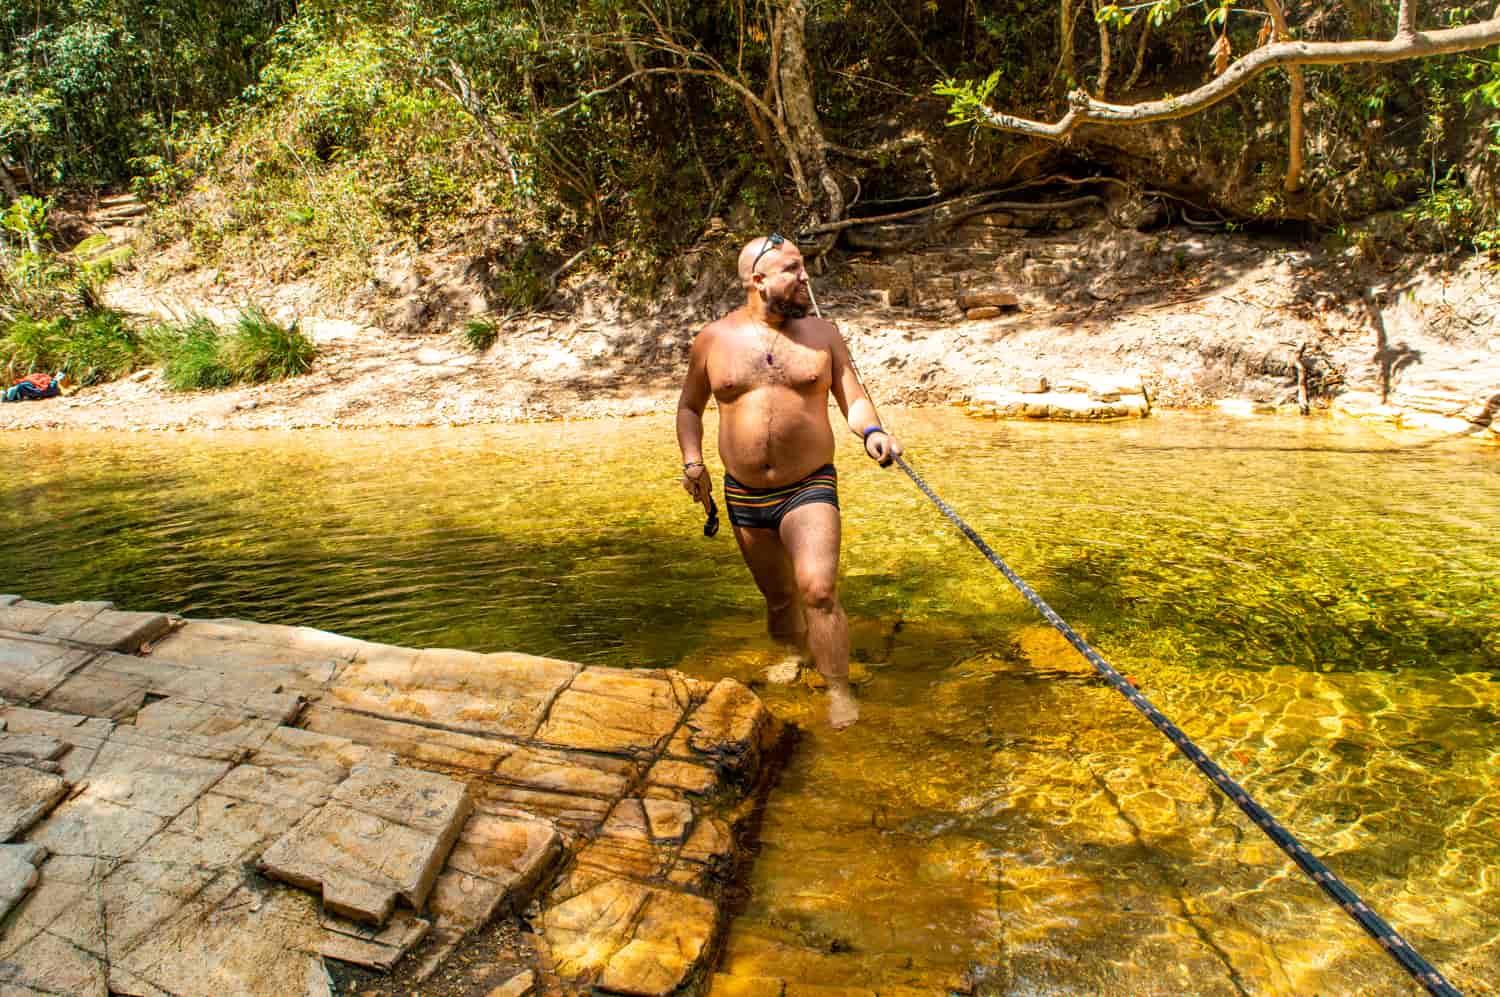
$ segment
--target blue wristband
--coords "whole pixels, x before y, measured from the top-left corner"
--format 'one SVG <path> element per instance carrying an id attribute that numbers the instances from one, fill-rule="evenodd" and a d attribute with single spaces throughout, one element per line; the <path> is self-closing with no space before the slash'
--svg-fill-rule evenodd
<path id="1" fill-rule="evenodd" d="M 862 437 L 866 442 L 871 434 L 878 432 L 884 433 L 886 431 L 879 425 L 873 427 L 868 428 L 862 432 Z"/>

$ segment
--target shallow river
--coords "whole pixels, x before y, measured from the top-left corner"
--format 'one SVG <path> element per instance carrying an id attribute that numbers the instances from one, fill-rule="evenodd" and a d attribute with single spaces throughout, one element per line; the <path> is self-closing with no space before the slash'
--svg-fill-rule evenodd
<path id="1" fill-rule="evenodd" d="M 1392 443 L 1346 423 L 1169 416 L 1129 425 L 1069 426 L 976 422 L 946 411 L 892 413 L 915 467 L 1073 625 L 1467 993 L 1495 993 L 1500 957 L 1500 453 L 1470 447 Z M 904 984 L 930 994 L 965 981 L 982 994 L 1390 994 L 1413 992 L 1404 974 L 1062 642 L 898 472 L 873 467 L 850 438 L 839 443 L 845 534 L 843 586 L 866 719 L 840 736 L 822 726 L 819 695 L 800 687 L 762 687 L 774 709 L 806 729 L 761 823 L 761 850 L 721 968 L 840 986 Z M 761 634 L 757 595 L 726 531 L 708 541 L 675 476 L 678 458 L 668 418 L 617 422 L 370 433 L 0 435 L 8 473 L 0 481 L 0 589 L 44 600 L 109 599 L 126 608 L 304 624 L 384 642 L 534 653 L 615 665 L 667 666 L 754 682 L 775 656 Z"/>

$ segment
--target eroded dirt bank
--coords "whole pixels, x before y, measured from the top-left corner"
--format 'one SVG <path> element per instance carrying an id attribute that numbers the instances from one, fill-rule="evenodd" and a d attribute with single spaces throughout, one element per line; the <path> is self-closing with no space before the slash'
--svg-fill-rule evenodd
<path id="1" fill-rule="evenodd" d="M 1495 441 L 1494 416 L 1500 393 L 1500 326 L 1496 326 L 1497 276 L 1484 258 L 1373 260 L 1368 253 L 1175 228 L 1145 234 L 1099 219 L 1022 219 L 999 214 L 972 219 L 944 247 L 842 258 L 814 281 L 822 307 L 841 326 L 877 401 L 908 404 L 963 403 L 985 388 L 1014 387 L 1037 375 L 1064 382 L 1125 375 L 1140 379 L 1157 407 L 1199 407 L 1230 398 L 1261 406 L 1295 404 L 1299 348 L 1315 407 L 1358 414 L 1388 424 Z M 693 289 L 645 308 L 631 307 L 601 283 L 583 277 L 561 287 L 544 311 L 502 322 L 497 343 L 481 355 L 464 345 L 462 323 L 491 307 L 481 268 L 456 253 L 382 259 L 367 285 L 337 298 L 310 282 L 273 284 L 221 270 L 140 268 L 118 277 L 107 290 L 108 303 L 140 316 L 228 318 L 253 301 L 283 320 L 297 320 L 320 346 L 315 370 L 290 382 L 186 394 L 168 393 L 153 370 L 51 401 L 3 406 L 1 427 L 139 430 L 416 426 L 664 414 L 672 408 L 686 352 L 697 327 L 734 303 L 737 292 L 725 267 L 736 240 L 726 237 L 695 261 Z M 965 312 L 965 294 L 987 290 L 1013 293 L 1018 307 Z"/>

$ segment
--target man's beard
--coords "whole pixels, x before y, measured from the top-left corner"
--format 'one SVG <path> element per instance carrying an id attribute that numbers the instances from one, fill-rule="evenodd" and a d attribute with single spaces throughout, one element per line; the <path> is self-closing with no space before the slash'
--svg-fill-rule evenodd
<path id="1" fill-rule="evenodd" d="M 768 296 L 768 309 L 773 313 L 788 319 L 799 319 L 804 317 L 808 314 L 809 306 L 798 301 L 791 297 L 781 298 Z"/>

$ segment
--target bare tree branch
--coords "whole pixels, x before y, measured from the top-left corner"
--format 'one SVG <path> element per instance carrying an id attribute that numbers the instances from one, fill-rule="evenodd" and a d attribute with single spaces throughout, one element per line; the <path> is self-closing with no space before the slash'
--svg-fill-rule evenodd
<path id="1" fill-rule="evenodd" d="M 1231 65 L 1223 74 L 1188 94 L 1128 106 L 1096 101 L 1083 91 L 1070 93 L 1071 110 L 1056 122 L 1050 124 L 1004 114 L 979 104 L 975 112 L 978 123 L 1000 130 L 1061 140 L 1085 123 L 1113 125 L 1136 124 L 1183 118 L 1226 99 L 1261 73 L 1279 66 L 1385 63 L 1480 49 L 1500 43 L 1500 17 L 1470 25 L 1395 37 L 1388 41 L 1362 40 L 1343 42 L 1280 42 L 1254 50 Z"/>
<path id="2" fill-rule="evenodd" d="M 915 148 L 919 149 L 927 147 L 929 143 L 926 137 L 918 135 L 909 135 L 901 138 L 892 139 L 867 149 L 859 149 L 825 141 L 824 148 L 829 151 L 848 158 L 869 162 L 878 162 L 883 155 Z"/>
<path id="3" fill-rule="evenodd" d="M 1055 210 L 1065 210 L 1101 203 L 1102 199 L 1094 195 L 1087 195 L 1056 202 L 1026 202 L 992 201 L 987 200 L 1004 191 L 988 191 L 917 208 L 883 215 L 846 219 L 814 225 L 799 230 L 799 235 L 817 235 L 841 231 L 852 227 L 897 221 L 919 217 L 941 211 L 958 211 L 969 214 L 1005 211 L 1018 212 L 1043 212 Z"/>
<path id="4" fill-rule="evenodd" d="M 1123 88 L 1123 92 L 1127 93 L 1133 89 L 1139 80 L 1145 64 L 1145 58 L 1151 36 L 1152 26 L 1151 18 L 1147 16 L 1142 19 L 1142 28 L 1137 43 L 1136 60 L 1132 71 Z"/>
<path id="5" fill-rule="evenodd" d="M 430 76 L 436 86 L 451 97 L 479 124 L 489 144 L 500 157 L 508 172 L 513 190 L 520 191 L 520 180 L 515 158 L 510 148 L 494 126 L 482 101 L 477 98 L 463 69 L 458 63 L 449 60 L 448 67 L 452 85 L 435 73 Z M 529 203 L 529 199 L 522 194 L 523 202 Z"/>
<path id="6" fill-rule="evenodd" d="M 723 71 L 679 66 L 675 67 L 653 67 L 630 73 L 604 86 L 584 94 L 574 101 L 545 113 L 542 117 L 551 118 L 558 117 L 588 100 L 614 90 L 638 77 L 662 75 L 693 76 L 712 79 L 732 89 L 748 103 L 762 113 L 775 129 L 788 158 L 794 181 L 800 193 L 807 190 L 806 181 L 784 122 L 772 113 L 769 107 L 742 83 Z"/>
<path id="7" fill-rule="evenodd" d="M 938 73 L 940 78 L 949 75 L 928 53 L 922 43 L 921 39 L 911 27 L 901 18 L 899 13 L 893 8 L 888 0 L 881 0 L 882 4 L 896 22 L 912 40 L 919 55 Z"/>

